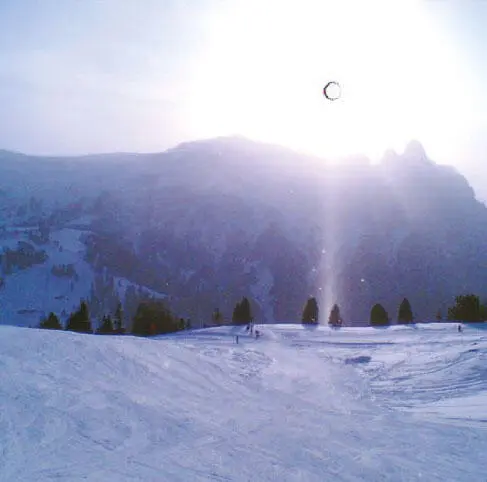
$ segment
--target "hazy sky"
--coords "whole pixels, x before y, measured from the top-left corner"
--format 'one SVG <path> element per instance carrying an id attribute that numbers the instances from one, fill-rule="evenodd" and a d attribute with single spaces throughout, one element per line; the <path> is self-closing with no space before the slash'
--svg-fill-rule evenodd
<path id="1" fill-rule="evenodd" d="M 481 0 L 367 0 L 36 0 L 0 0 L 0 148 L 43 154 L 69 154 L 116 151 L 160 151 L 186 140 L 220 135 L 239 134 L 329 156 L 363 152 L 376 159 L 388 146 L 400 151 L 411 137 L 420 140 L 433 160 L 453 164 L 466 174 L 480 196 L 487 200 L 487 95 L 484 90 L 487 83 L 487 1 Z M 330 79 L 342 83 L 342 99 L 333 103 L 323 100 L 322 87 Z"/>

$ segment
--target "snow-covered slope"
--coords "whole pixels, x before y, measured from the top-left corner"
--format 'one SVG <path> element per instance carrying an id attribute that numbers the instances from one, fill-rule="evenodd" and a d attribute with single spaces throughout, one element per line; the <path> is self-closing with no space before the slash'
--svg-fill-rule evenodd
<path id="1" fill-rule="evenodd" d="M 13 272 L 4 275 L 0 262 L 0 278 L 2 282 L 0 286 L 0 324 L 9 324 L 21 326 L 38 326 L 40 320 L 53 311 L 64 321 L 68 318 L 69 314 L 78 308 L 82 298 L 92 305 L 92 315 L 93 321 L 96 327 L 103 313 L 93 313 L 93 295 L 102 298 L 101 311 L 108 313 L 113 312 L 113 307 L 108 308 L 111 298 L 120 300 L 125 306 L 128 288 L 156 298 L 163 298 L 164 294 L 147 288 L 121 277 L 109 276 L 104 269 L 97 273 L 85 259 L 86 247 L 83 242 L 83 237 L 90 234 L 90 230 L 67 227 L 55 230 L 50 233 L 49 240 L 38 246 L 30 241 L 29 236 L 34 230 L 26 228 L 11 227 L 1 232 L 0 243 L 0 254 L 3 249 L 17 250 L 19 244 L 26 243 L 36 250 L 46 253 L 46 260 L 23 269 L 14 268 Z M 72 272 L 61 273 L 63 268 L 69 267 Z M 100 284 L 104 285 L 105 291 L 101 294 Z M 82 224 L 83 219 L 77 219 L 76 224 Z M 57 269 L 57 275 L 52 273 Z"/>
<path id="2" fill-rule="evenodd" d="M 364 328 L 308 330 L 296 325 L 270 325 L 262 327 L 263 336 L 256 340 L 235 327 L 200 330 L 152 339 L 85 335 L 2 326 L 0 330 L 0 481 L 88 480 L 93 481 L 379 481 L 479 481 L 485 479 L 487 440 L 487 378 L 486 373 L 487 333 L 478 327 L 466 327 L 464 333 L 457 333 L 455 324 L 380 329 Z M 240 332 L 239 345 L 233 339 Z"/>
<path id="3" fill-rule="evenodd" d="M 63 319 L 79 306 L 80 299 L 89 297 L 90 289 L 94 276 L 91 266 L 83 260 L 84 252 L 84 246 L 80 240 L 81 232 L 73 229 L 61 229 L 51 233 L 51 240 L 40 248 L 48 255 L 45 263 L 35 265 L 27 269 L 17 271 L 6 277 L 0 296 L 2 308 L 0 312 L 0 324 L 4 323 L 26 326 L 37 326 L 41 318 L 48 315 L 49 311 L 54 311 Z M 77 274 L 76 278 L 68 277 L 57 277 L 52 275 L 51 270 L 58 265 L 72 265 L 73 270 Z M 15 243 L 29 239 L 19 230 L 11 234 L 9 238 L 1 240 L 0 245 L 8 246 L 7 242 Z"/>

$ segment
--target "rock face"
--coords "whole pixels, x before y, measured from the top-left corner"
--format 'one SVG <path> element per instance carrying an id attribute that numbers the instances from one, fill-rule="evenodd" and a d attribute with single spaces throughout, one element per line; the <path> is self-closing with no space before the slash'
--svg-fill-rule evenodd
<path id="1" fill-rule="evenodd" d="M 238 138 L 221 138 L 183 144 L 164 153 L 143 155 L 127 154 L 73 158 L 38 158 L 5 152 L 0 152 L 1 244 L 13 249 L 13 230 L 22 231 L 14 241 L 36 240 L 36 250 L 47 253 L 47 260 L 21 271 L 35 291 L 37 281 L 52 276 L 59 283 L 69 283 L 69 288 L 54 288 L 36 302 L 14 301 L 9 289 L 18 273 L 1 271 L 5 286 L 0 289 L 0 304 L 11 306 L 3 323 L 18 323 L 13 314 L 28 307 L 34 312 L 58 309 L 54 301 L 71 294 L 93 299 L 100 310 L 104 296 L 110 296 L 110 307 L 117 296 L 124 300 L 120 287 L 144 287 L 165 297 L 174 311 L 197 322 L 209 323 L 216 307 L 228 318 L 240 297 L 249 296 L 258 321 L 296 321 L 308 296 L 316 296 L 324 322 L 333 303 L 338 302 L 345 323 L 368 321 L 371 306 L 380 302 L 394 319 L 401 300 L 407 296 L 417 318 L 433 318 L 439 309 L 445 310 L 455 295 L 471 291 L 483 295 L 487 280 L 487 208 L 477 201 L 467 181 L 454 169 L 431 162 L 420 143 L 413 140 L 401 155 L 389 150 L 380 164 L 372 165 L 364 158 L 337 166 L 281 148 Z M 52 275 L 53 266 L 71 264 L 79 279 Z M 67 229 L 81 247 L 63 250 L 62 235 Z M 27 278 L 28 270 L 36 270 L 36 277 Z"/>

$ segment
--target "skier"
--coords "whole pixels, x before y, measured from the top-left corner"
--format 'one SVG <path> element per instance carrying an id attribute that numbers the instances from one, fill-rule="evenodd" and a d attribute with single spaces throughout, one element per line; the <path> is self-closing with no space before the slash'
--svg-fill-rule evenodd
<path id="1" fill-rule="evenodd" d="M 462 326 L 460 325 L 458 325 L 458 332 L 462 332 Z"/>
<path id="2" fill-rule="evenodd" d="M 260 334 L 260 331 L 259 330 L 255 330 L 255 333 L 256 339 L 259 338 Z"/>
<path id="3" fill-rule="evenodd" d="M 239 340 L 238 342 L 239 338 L 237 334 L 235 338 L 236 340 L 236 344 L 240 343 L 239 342 Z"/>

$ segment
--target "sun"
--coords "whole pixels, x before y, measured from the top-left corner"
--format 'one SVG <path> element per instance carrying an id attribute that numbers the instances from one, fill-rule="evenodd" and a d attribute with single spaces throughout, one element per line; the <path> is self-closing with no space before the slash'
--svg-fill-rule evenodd
<path id="1" fill-rule="evenodd" d="M 388 146 L 399 150 L 413 137 L 426 142 L 452 134 L 456 124 L 451 122 L 453 116 L 467 117 L 473 101 L 465 88 L 456 98 L 451 95 L 451 78 L 466 87 L 470 79 L 463 78 L 461 62 L 434 24 L 420 1 L 368 1 L 304 0 L 299 2 L 270 0 L 254 1 L 223 3 L 208 19 L 209 38 L 204 47 L 194 72 L 192 94 L 188 97 L 187 111 L 192 127 L 202 137 L 238 133 L 254 139 L 273 142 L 330 157 L 337 157 L 360 152 L 377 158 Z M 323 89 L 329 82 L 334 90 L 339 89 L 339 99 L 331 101 L 323 97 Z M 445 115 L 446 105 L 450 114 Z"/>

